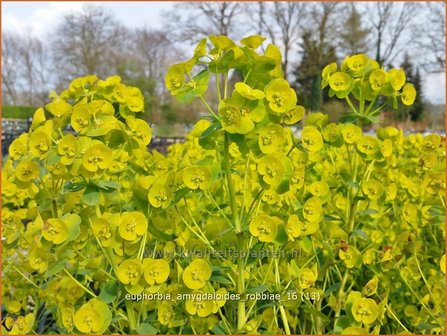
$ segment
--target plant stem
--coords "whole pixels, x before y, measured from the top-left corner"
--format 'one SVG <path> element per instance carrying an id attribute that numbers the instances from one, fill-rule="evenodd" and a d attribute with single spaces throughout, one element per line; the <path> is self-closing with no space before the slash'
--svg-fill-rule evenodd
<path id="1" fill-rule="evenodd" d="M 228 188 L 233 219 L 235 228 L 235 232 L 237 236 L 237 251 L 242 252 L 244 248 L 244 239 L 239 216 L 237 206 L 234 188 L 231 176 L 229 153 L 229 138 L 227 132 L 224 133 L 224 165 Z M 243 258 L 241 257 L 241 253 L 238 253 L 237 268 L 237 293 L 242 297 L 245 289 L 244 276 L 245 267 Z M 245 301 L 241 299 L 238 303 L 237 314 L 237 330 L 242 330 L 246 323 L 246 318 Z"/>

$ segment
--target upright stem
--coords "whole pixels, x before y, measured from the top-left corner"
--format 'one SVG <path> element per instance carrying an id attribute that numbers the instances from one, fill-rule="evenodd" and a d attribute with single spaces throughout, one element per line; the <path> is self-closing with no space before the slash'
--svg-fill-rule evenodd
<path id="1" fill-rule="evenodd" d="M 227 133 L 225 131 L 224 138 L 224 166 L 225 172 L 229 193 L 231 210 L 234 223 L 235 231 L 237 238 L 237 250 L 240 252 L 244 250 L 244 240 L 236 200 L 234 188 L 231 175 L 229 152 L 229 138 Z M 244 259 L 240 256 L 243 254 L 238 252 L 237 267 L 237 293 L 242 297 L 245 291 L 244 274 L 245 270 Z M 237 314 L 237 330 L 242 330 L 246 323 L 246 309 L 244 300 L 240 300 L 238 303 Z"/>

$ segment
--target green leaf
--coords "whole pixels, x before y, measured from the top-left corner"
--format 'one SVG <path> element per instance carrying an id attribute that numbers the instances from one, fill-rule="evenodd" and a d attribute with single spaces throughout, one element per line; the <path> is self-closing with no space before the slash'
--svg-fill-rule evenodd
<path id="1" fill-rule="evenodd" d="M 47 278 L 51 277 L 56 274 L 57 274 L 65 268 L 66 261 L 65 260 L 61 260 L 57 262 L 51 265 L 52 266 L 48 268 L 45 274 L 46 279 Z"/>
<path id="2" fill-rule="evenodd" d="M 175 205 L 185 196 L 192 190 L 186 187 L 181 189 L 177 191 L 176 192 L 174 198 L 170 205 L 170 206 L 174 206 Z"/>
<path id="3" fill-rule="evenodd" d="M 351 235 L 351 237 L 359 237 L 364 240 L 368 240 L 369 238 L 368 234 L 362 230 L 354 230 Z"/>
<path id="4" fill-rule="evenodd" d="M 158 332 L 158 328 L 155 327 L 150 324 L 146 323 L 141 323 L 136 329 L 137 333 L 141 335 L 154 335 Z"/>
<path id="5" fill-rule="evenodd" d="M 251 293 L 255 294 L 256 293 L 262 293 L 268 290 L 268 286 L 264 285 L 259 285 L 261 286 L 258 286 L 250 288 L 247 289 L 246 292 L 251 294 Z"/>
<path id="6" fill-rule="evenodd" d="M 77 239 L 80 233 L 80 228 L 81 218 L 76 214 L 67 214 L 62 217 L 63 222 L 67 225 L 68 231 L 68 236 L 67 240 L 70 241 Z"/>
<path id="7" fill-rule="evenodd" d="M 87 185 L 87 183 L 83 182 L 74 182 L 76 183 L 68 182 L 70 183 L 66 183 L 63 188 L 65 192 L 75 192 L 84 189 Z"/>
<path id="8" fill-rule="evenodd" d="M 113 302 L 116 298 L 118 294 L 118 289 L 116 281 L 112 280 L 105 284 L 100 293 L 98 297 L 99 299 L 105 303 L 109 303 Z"/>
<path id="9" fill-rule="evenodd" d="M 100 194 L 99 189 L 97 186 L 93 185 L 88 185 L 85 190 L 82 196 L 82 199 L 85 204 L 90 206 L 94 206 L 100 203 Z"/>
<path id="10" fill-rule="evenodd" d="M 220 275 L 213 275 L 210 277 L 210 281 L 215 281 L 222 284 L 227 285 L 232 285 L 232 282 L 224 276 Z"/>
<path id="11" fill-rule="evenodd" d="M 90 182 L 97 186 L 101 189 L 103 189 L 107 191 L 118 189 L 120 187 L 120 183 L 119 183 L 115 181 L 102 180 L 98 180 L 96 181 L 92 181 Z"/>
<path id="12" fill-rule="evenodd" d="M 222 128 L 222 126 L 220 122 L 213 122 L 206 130 L 202 132 L 199 139 L 204 139 L 211 135 L 212 134 L 216 131 Z"/>

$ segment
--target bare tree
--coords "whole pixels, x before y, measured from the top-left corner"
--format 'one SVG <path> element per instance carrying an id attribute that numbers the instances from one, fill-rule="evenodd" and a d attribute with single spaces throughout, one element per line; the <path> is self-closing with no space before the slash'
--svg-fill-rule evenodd
<path id="1" fill-rule="evenodd" d="M 208 35 L 226 35 L 232 38 L 239 38 L 237 24 L 241 14 L 243 6 L 238 2 L 224 2 L 188 2 L 183 4 L 179 4 L 175 10 L 163 13 L 167 18 L 168 31 L 173 32 L 176 36 L 176 40 L 195 42 Z"/>
<path id="2" fill-rule="evenodd" d="M 281 47 L 283 56 L 283 68 L 286 79 L 289 72 L 290 58 L 292 53 L 297 50 L 297 46 L 301 36 L 302 23 L 305 19 L 306 11 L 305 13 L 306 4 L 301 2 L 281 2 L 269 3 L 257 2 L 252 8 L 256 14 L 256 18 L 255 25 L 258 32 L 262 35 L 267 35 L 273 43 Z"/>
<path id="3" fill-rule="evenodd" d="M 346 15 L 343 19 L 343 25 L 341 30 L 340 28 L 339 41 L 340 41 L 339 45 L 341 52 L 347 55 L 351 55 L 359 53 L 366 53 L 370 49 L 369 44 L 370 40 L 369 37 L 370 33 L 370 29 L 364 25 L 364 20 L 361 19 L 367 14 L 359 11 L 358 7 L 355 3 L 351 3 L 347 12 L 346 10 Z"/>
<path id="4" fill-rule="evenodd" d="M 389 64 L 394 61 L 397 55 L 407 48 L 410 41 L 408 34 L 404 34 L 417 17 L 419 4 L 408 2 L 401 3 L 387 2 L 375 2 L 368 5 L 368 11 L 371 15 L 372 32 L 374 36 L 375 44 L 376 61 L 382 64 Z"/>
<path id="5" fill-rule="evenodd" d="M 426 15 L 424 20 L 415 26 L 412 32 L 416 42 L 419 57 L 420 63 L 424 70 L 429 73 L 445 72 L 446 58 L 446 32 L 445 3 L 438 3 L 430 2 L 425 4 L 424 13 Z"/>
<path id="6" fill-rule="evenodd" d="M 108 12 L 104 8 L 90 5 L 86 5 L 81 12 L 65 15 L 62 22 L 56 31 L 53 45 L 54 49 L 54 59 L 57 65 L 59 72 L 70 78 L 77 76 L 89 74 L 95 74 L 103 77 L 111 74 L 114 70 L 114 62 L 116 55 L 121 52 L 120 47 L 125 39 L 127 32 L 117 20 Z"/>
<path id="7" fill-rule="evenodd" d="M 17 94 L 19 82 L 19 73 L 18 61 L 20 53 L 18 41 L 20 37 L 12 33 L 2 32 L 2 88 L 3 104 L 8 104 L 17 105 Z"/>

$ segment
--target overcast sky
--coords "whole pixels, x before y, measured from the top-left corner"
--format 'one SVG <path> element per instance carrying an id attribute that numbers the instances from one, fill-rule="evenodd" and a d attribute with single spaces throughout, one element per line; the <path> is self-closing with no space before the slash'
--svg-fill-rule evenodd
<path id="1" fill-rule="evenodd" d="M 27 34 L 32 34 L 40 38 L 45 39 L 50 32 L 54 31 L 63 15 L 68 12 L 80 10 L 85 2 L 2 2 L 2 30 Z M 161 29 L 163 25 L 162 11 L 172 9 L 176 3 L 166 2 L 137 2 L 127 1 L 125 2 L 92 2 L 96 4 L 103 6 L 113 12 L 117 19 L 129 28 L 145 27 L 144 26 Z M 424 89 L 424 96 L 428 101 L 439 104 L 445 103 L 446 99 L 445 94 L 445 74 L 439 74 L 435 75 L 425 76 Z"/>

